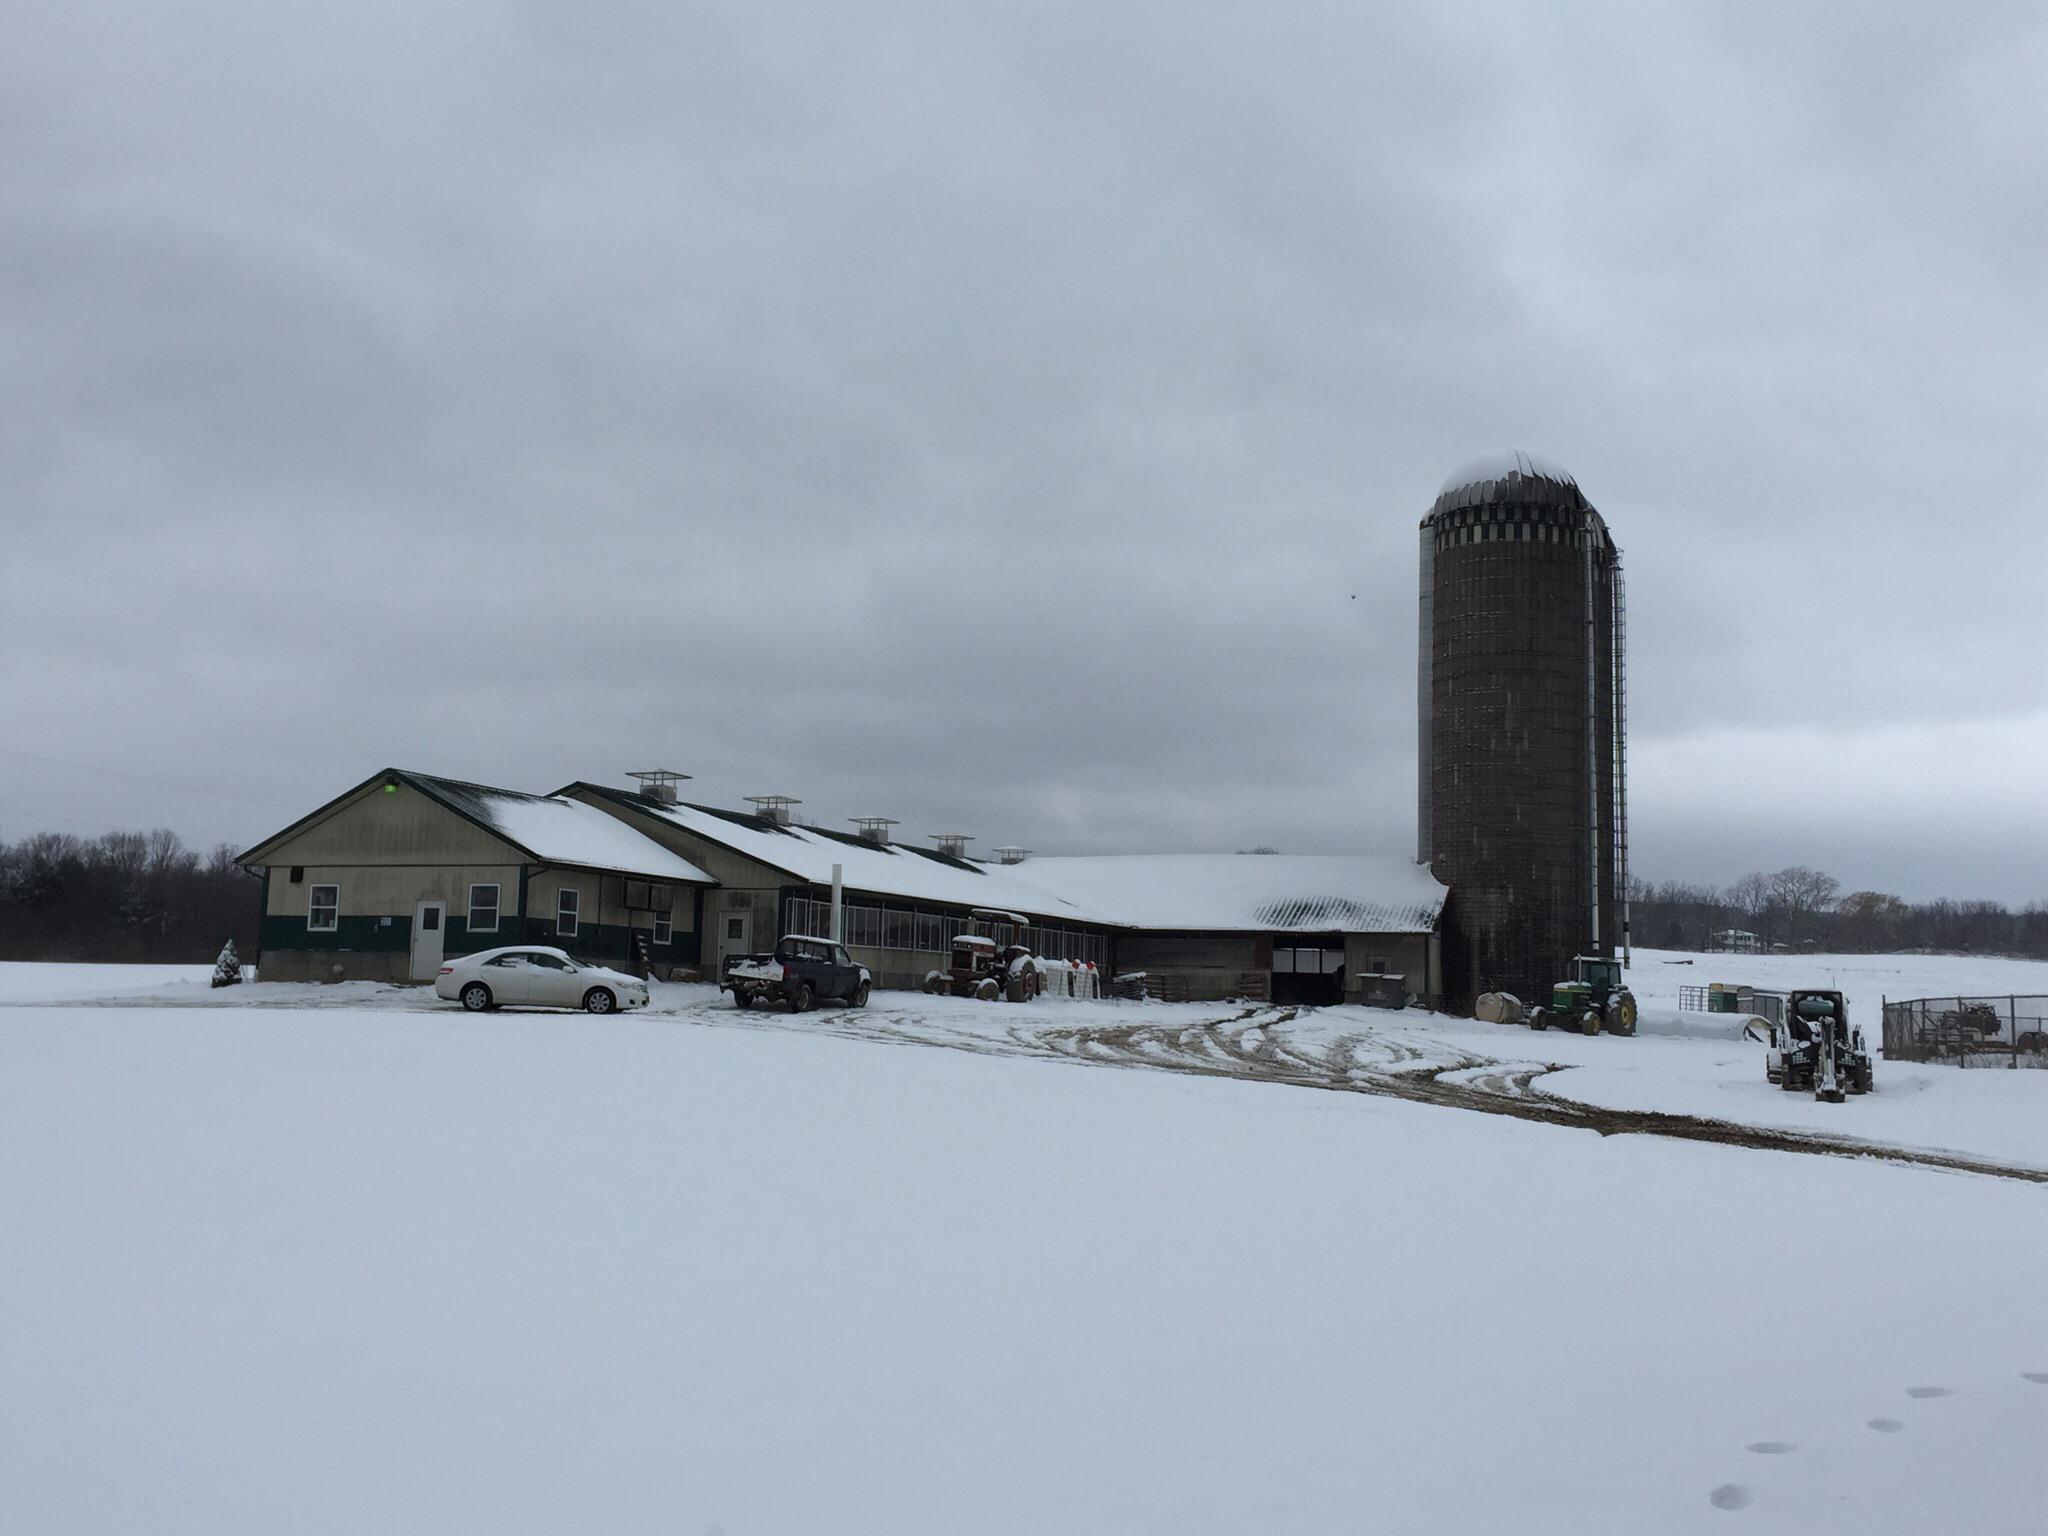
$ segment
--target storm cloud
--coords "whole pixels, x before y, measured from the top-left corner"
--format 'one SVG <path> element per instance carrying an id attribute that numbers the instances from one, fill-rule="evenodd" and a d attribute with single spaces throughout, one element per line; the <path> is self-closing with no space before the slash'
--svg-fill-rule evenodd
<path id="1" fill-rule="evenodd" d="M 786 792 L 826 826 L 863 813 L 1048 851 L 1413 848 L 1417 522 L 1453 465 L 1515 445 L 1567 464 L 1616 532 L 1629 570 L 1634 868 L 1712 882 L 1796 862 L 1908 896 L 2048 897 L 2043 502 L 2048 27 L 2038 5 L 1121 6 L 998 5 L 30 4 L 0 15 L 0 835 L 154 824 L 246 845 L 388 763 L 533 790 L 665 765 L 711 804 Z"/>

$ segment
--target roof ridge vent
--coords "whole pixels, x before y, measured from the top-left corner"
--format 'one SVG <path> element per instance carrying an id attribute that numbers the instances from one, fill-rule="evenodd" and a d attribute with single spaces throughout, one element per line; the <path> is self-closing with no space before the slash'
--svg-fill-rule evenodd
<path id="1" fill-rule="evenodd" d="M 776 825 L 786 827 L 792 823 L 791 808 L 802 803 L 800 799 L 782 795 L 761 795 L 744 797 L 748 802 L 756 807 L 756 814 Z"/>
<path id="2" fill-rule="evenodd" d="M 896 820 L 884 817 L 869 816 L 851 818 L 855 823 L 863 840 L 874 845 L 885 847 L 889 845 L 890 839 L 889 828 L 900 823 Z"/>
<path id="3" fill-rule="evenodd" d="M 690 778 L 688 774 L 662 769 L 657 770 L 630 771 L 625 776 L 641 783 L 643 795 L 659 803 L 672 806 L 678 803 L 677 784 Z"/>
<path id="4" fill-rule="evenodd" d="M 1004 845 L 993 849 L 1002 865 L 1014 865 L 1023 863 L 1032 851 L 1027 848 L 1014 845 Z"/>
<path id="5" fill-rule="evenodd" d="M 938 853 L 955 858 L 966 858 L 965 845 L 975 839 L 967 834 L 957 833 L 932 834 L 930 838 L 938 843 Z"/>

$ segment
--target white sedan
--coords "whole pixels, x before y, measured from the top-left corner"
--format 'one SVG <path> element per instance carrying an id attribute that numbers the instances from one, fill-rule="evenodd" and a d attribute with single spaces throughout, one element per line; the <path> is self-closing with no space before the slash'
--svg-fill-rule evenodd
<path id="1" fill-rule="evenodd" d="M 439 998 L 460 1002 L 467 1011 L 480 1011 L 507 1006 L 578 1008 L 598 1014 L 648 1006 L 649 994 L 646 984 L 634 976 L 579 960 L 554 947 L 514 946 L 480 952 L 440 966 L 434 986 Z"/>

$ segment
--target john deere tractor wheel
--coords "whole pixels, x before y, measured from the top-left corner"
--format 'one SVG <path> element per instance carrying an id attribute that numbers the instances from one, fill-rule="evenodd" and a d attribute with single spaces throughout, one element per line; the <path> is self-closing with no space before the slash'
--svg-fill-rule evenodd
<path id="1" fill-rule="evenodd" d="M 1633 1036 L 1636 1032 L 1639 1008 L 1631 992 L 1622 991 L 1610 1005 L 1609 1026 L 1611 1032 L 1625 1036 Z"/>

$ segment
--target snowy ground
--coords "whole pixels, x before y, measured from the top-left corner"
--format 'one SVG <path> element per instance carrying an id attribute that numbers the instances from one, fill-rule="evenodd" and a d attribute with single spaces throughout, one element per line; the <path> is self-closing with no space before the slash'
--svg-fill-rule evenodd
<path id="1" fill-rule="evenodd" d="M 1309 1092 L 1275 1082 L 1443 1077 L 1507 1095 L 1604 1083 L 1631 1106 L 1669 1092 L 1764 1125 L 1799 1096 L 1738 1089 L 1732 1041 L 1579 1039 L 1401 1014 L 1044 1003 L 1023 1009 L 880 993 L 865 1013 L 740 1014 L 699 988 L 658 988 L 660 1012 L 603 1020 L 534 1013 L 469 1017 L 407 989 L 258 984 L 209 993 L 204 974 L 55 976 L 2 967 L 0 1006 L 0 1528 L 29 1531 L 954 1532 L 1523 1531 L 2036 1532 L 2048 1503 L 2048 1325 L 2048 1186 L 1889 1164 L 1575 1130 L 1363 1092 Z M 2048 1073 L 1957 1073 L 1910 1092 L 1881 1064 L 1878 1095 L 1830 1111 L 1858 1133 L 2047 1165 Z M 1521 1085 L 1508 1069 L 1532 1051 L 1580 1066 Z"/>

